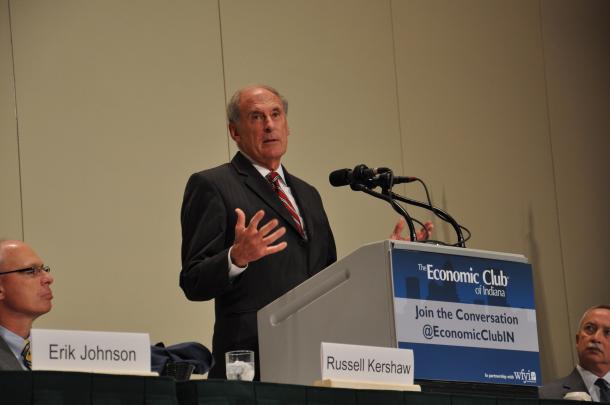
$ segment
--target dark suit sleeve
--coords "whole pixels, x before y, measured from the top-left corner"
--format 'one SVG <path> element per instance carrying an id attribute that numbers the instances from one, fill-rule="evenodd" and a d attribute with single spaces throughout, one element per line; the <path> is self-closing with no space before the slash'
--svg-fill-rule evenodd
<path id="1" fill-rule="evenodd" d="M 322 267 L 325 268 L 336 262 L 337 258 L 336 247 L 333 233 L 326 213 L 324 207 L 322 210 L 324 221 L 324 228 L 327 233 L 328 243 L 328 251 L 327 255 L 326 264 Z M 318 192 L 314 189 L 319 200 L 320 206 L 323 207 L 323 205 L 321 198 Z"/>
<path id="2" fill-rule="evenodd" d="M 200 173 L 191 175 L 186 187 L 181 214 L 182 236 L 182 269 L 180 275 L 180 285 L 189 300 L 207 300 L 215 298 L 229 287 L 228 266 L 228 261 L 227 226 L 227 210 L 221 195 L 213 183 Z"/>

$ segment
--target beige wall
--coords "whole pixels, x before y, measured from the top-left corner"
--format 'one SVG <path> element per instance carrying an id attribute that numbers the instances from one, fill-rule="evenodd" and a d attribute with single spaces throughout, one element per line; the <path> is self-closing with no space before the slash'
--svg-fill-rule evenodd
<path id="1" fill-rule="evenodd" d="M 212 319 L 212 304 L 188 304 L 177 287 L 180 244 L 179 212 L 184 183 L 191 172 L 228 160 L 228 147 L 224 132 L 224 92 L 217 2 L 180 2 L 180 8 L 167 1 L 126 2 L 11 2 L 19 117 L 25 237 L 55 270 L 55 310 L 37 324 L 44 327 L 149 331 L 153 340 L 171 342 L 200 339 L 208 343 Z"/>
<path id="2" fill-rule="evenodd" d="M 573 364 L 571 330 L 585 306 L 610 301 L 605 284 L 586 282 L 606 275 L 602 253 L 608 245 L 609 203 L 607 156 L 610 125 L 608 3 L 589 1 L 428 0 L 396 1 L 347 0 L 257 1 L 68 1 L 0 1 L 0 188 L 0 237 L 26 238 L 55 270 L 55 310 L 37 323 L 40 327 L 148 331 L 153 341 L 177 342 L 196 339 L 210 346 L 213 321 L 213 304 L 187 302 L 177 285 L 180 262 L 179 212 L 184 185 L 190 173 L 228 161 L 236 149 L 227 139 L 223 111 L 226 98 L 237 88 L 257 81 L 277 86 L 290 99 L 290 150 L 285 159 L 287 168 L 316 186 L 322 194 L 342 257 L 365 242 L 386 238 L 397 216 L 387 206 L 362 194 L 328 186 L 328 172 L 360 163 L 391 166 L 400 174 L 420 176 L 429 184 L 434 202 L 449 211 L 474 232 L 469 247 L 526 254 L 534 266 L 544 380 L 569 372 Z M 450 240 L 448 229 L 437 221 L 437 236 Z M 417 199 L 424 196 L 415 185 L 402 188 Z M 428 215 L 414 211 L 423 220 Z"/>
<path id="3" fill-rule="evenodd" d="M 565 294 L 555 293 L 563 290 L 563 274 L 552 270 L 562 268 L 544 78 L 544 63 L 540 33 L 539 4 L 531 1 L 503 1 L 433 2 L 423 1 L 393 2 L 396 52 L 403 137 L 405 168 L 410 172 L 424 172 L 432 187 L 431 191 L 436 203 L 454 214 L 474 232 L 470 247 L 525 254 L 533 264 L 542 351 L 543 376 L 555 369 L 568 370 L 572 365 L 571 357 L 558 354 L 571 352 L 568 333 L 548 333 L 567 329 Z M 563 308 L 559 312 L 550 308 Z"/>
<path id="4" fill-rule="evenodd" d="M 0 0 L 0 7 L 0 237 L 9 236 L 19 239 L 23 239 L 22 228 L 21 199 L 20 187 L 19 154 L 13 65 L 10 19 L 8 5 L 8 0 Z"/>
<path id="5" fill-rule="evenodd" d="M 610 150 L 610 29 L 610 2 L 601 0 L 581 2 L 563 0 L 559 1 L 545 0 L 542 4 L 543 29 L 550 128 L 556 186 L 556 197 L 559 220 L 566 289 L 567 312 L 571 338 L 585 309 L 596 303 L 610 303 L 610 294 L 607 287 L 608 271 L 607 251 L 610 246 L 608 232 L 610 225 L 610 182 L 608 178 L 610 171 L 608 154 Z"/>
<path id="6" fill-rule="evenodd" d="M 290 148 L 284 162 L 289 169 L 317 187 L 323 197 L 336 238 L 340 255 L 344 255 L 367 241 L 383 239 L 388 236 L 397 216 L 380 202 L 364 195 L 356 195 L 348 189 L 333 189 L 328 182 L 328 174 L 335 169 L 354 166 L 358 162 L 365 162 L 371 166 L 401 167 L 401 158 L 393 60 L 390 3 L 361 0 L 280 2 L 276 1 L 233 1 L 221 2 L 225 72 L 228 94 L 249 83 L 258 82 L 272 83 L 289 97 Z M 266 21 L 271 9 L 278 17 L 270 27 L 263 24 L 252 33 L 246 28 L 250 21 Z M 357 212 L 368 213 L 369 219 L 363 223 L 354 219 Z M 244 43 L 244 37 L 253 37 L 256 41 Z M 232 143 L 231 151 L 237 150 Z"/>

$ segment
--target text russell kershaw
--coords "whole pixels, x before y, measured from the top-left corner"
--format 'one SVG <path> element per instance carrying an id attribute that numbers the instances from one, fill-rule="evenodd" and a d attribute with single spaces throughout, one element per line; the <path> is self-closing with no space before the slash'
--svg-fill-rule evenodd
<path id="1" fill-rule="evenodd" d="M 391 374 L 403 374 L 408 375 L 411 370 L 411 365 L 397 363 L 393 361 L 380 362 L 375 359 L 367 359 L 361 358 L 357 360 L 346 360 L 336 359 L 332 356 L 326 356 L 326 368 L 338 371 L 369 372 Z"/>

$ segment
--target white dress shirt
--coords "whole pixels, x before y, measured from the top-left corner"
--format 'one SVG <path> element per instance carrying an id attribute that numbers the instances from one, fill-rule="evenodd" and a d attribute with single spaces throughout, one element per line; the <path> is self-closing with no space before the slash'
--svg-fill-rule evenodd
<path id="1" fill-rule="evenodd" d="M 287 196 L 299 217 L 303 229 L 305 232 L 305 225 L 298 206 L 290 189 L 286 183 L 282 165 L 280 164 L 277 170 L 274 170 L 279 174 L 280 182 L 280 187 Z M 246 270 L 247 266 L 243 267 L 236 266 L 231 260 L 231 254 L 232 246 L 228 253 L 228 259 L 229 279 L 231 280 Z M 241 153 L 249 160 L 257 171 L 266 179 L 266 176 L 272 171 L 256 163 L 242 151 Z M 246 224 L 250 220 L 246 217 Z"/>
<path id="2" fill-rule="evenodd" d="M 586 387 L 591 397 L 594 402 L 600 402 L 600 392 L 599 387 L 594 384 L 600 377 L 587 370 L 583 368 L 578 364 L 576 367 L 581 376 Z M 610 387 L 610 371 L 602 377 Z"/>

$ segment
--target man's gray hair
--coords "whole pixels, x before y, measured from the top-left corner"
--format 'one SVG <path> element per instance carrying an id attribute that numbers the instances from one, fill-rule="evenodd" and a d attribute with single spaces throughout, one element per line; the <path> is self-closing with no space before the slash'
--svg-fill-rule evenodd
<path id="1" fill-rule="evenodd" d="M 601 304 L 599 305 L 593 306 L 587 309 L 583 314 L 579 322 L 579 324 L 577 332 L 579 332 L 581 329 L 583 325 L 583 321 L 587 314 L 592 311 L 598 309 L 602 309 L 609 310 L 610 312 L 610 305 L 605 304 Z"/>
<path id="2" fill-rule="evenodd" d="M 255 88 L 261 88 L 269 91 L 277 96 L 281 99 L 286 116 L 288 113 L 288 103 L 287 99 L 283 96 L 274 88 L 270 86 L 266 85 L 252 85 L 238 90 L 234 93 L 229 102 L 227 106 L 227 118 L 230 124 L 234 124 L 238 123 L 240 118 L 240 101 L 241 95 L 244 90 Z"/>

